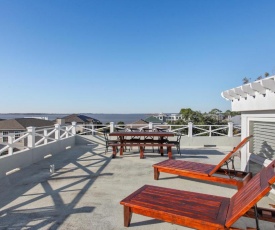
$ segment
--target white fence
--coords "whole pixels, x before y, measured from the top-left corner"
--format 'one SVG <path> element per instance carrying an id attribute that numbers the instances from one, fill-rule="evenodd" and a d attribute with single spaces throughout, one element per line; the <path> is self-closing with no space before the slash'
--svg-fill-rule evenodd
<path id="1" fill-rule="evenodd" d="M 136 128 L 141 131 L 146 128 L 151 130 L 164 129 L 171 132 L 179 133 L 184 136 L 190 137 L 203 136 L 209 136 L 207 137 L 216 136 L 224 136 L 233 137 L 241 135 L 241 126 L 234 126 L 232 122 L 230 122 L 226 125 L 195 125 L 190 122 L 188 125 L 159 125 L 151 123 L 145 125 L 135 124 L 116 125 L 112 122 L 108 125 L 87 124 L 83 125 L 77 125 L 74 121 L 71 125 L 65 126 L 61 126 L 57 124 L 53 127 L 44 127 L 42 128 L 28 127 L 26 132 L 9 134 L 7 135 L 0 135 L 0 140 L 7 138 L 9 142 L 4 143 L 4 147 L 0 148 L 0 156 L 7 152 L 9 156 L 15 153 L 13 152 L 19 152 L 28 149 L 32 149 L 42 145 L 44 145 L 64 139 L 77 135 L 102 135 L 104 130 L 107 130 L 109 132 L 113 132 L 117 130 L 129 130 L 132 128 Z"/>
<path id="2" fill-rule="evenodd" d="M 0 148 L 0 155 L 4 155 L 6 153 L 11 156 L 15 152 L 19 152 L 28 149 L 32 149 L 42 145 L 45 145 L 49 143 L 56 142 L 63 139 L 74 136 L 76 133 L 76 124 L 74 121 L 71 126 L 61 126 L 57 124 L 52 127 L 41 127 L 43 128 L 28 127 L 26 132 L 16 133 L 10 133 L 7 135 L 0 135 L 0 141 L 7 137 L 8 141 L 7 144 L 3 143 L 4 147 Z"/>

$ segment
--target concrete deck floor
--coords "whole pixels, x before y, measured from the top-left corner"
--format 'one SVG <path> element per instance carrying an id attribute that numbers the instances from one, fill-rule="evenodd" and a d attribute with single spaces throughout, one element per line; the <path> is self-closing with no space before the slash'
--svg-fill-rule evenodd
<path id="1" fill-rule="evenodd" d="M 137 149 L 132 152 L 126 152 L 123 157 L 111 158 L 111 152 L 104 154 L 104 147 L 100 145 L 90 146 L 81 145 L 67 150 L 4 178 L 0 180 L 0 229 L 124 229 L 123 224 L 123 207 L 118 203 L 124 198 L 145 184 L 153 185 L 222 196 L 230 197 L 236 192 L 235 188 L 186 179 L 173 175 L 161 173 L 158 181 L 153 180 L 153 164 L 168 158 L 162 157 L 157 153 L 152 153 L 152 149 L 148 148 L 145 154 L 146 158 L 141 160 Z M 202 148 L 200 149 L 183 149 L 181 158 L 174 152 L 175 156 L 179 159 L 216 164 L 229 149 L 223 148 Z M 188 228 L 133 214 L 130 229 L 166 229 L 190 229 Z M 242 218 L 233 225 L 237 227 L 255 226 L 255 220 L 246 218 Z M 274 229 L 274 223 L 260 222 L 262 229 Z M 261 201 L 260 206 L 266 206 L 273 201 L 266 198 Z M 51 174 L 49 169 L 51 164 L 55 165 L 55 173 Z"/>

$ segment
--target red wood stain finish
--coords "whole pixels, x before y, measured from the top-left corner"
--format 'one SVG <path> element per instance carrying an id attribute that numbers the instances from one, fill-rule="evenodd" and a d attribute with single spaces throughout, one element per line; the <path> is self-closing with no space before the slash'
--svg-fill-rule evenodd
<path id="1" fill-rule="evenodd" d="M 209 227 L 220 227 L 224 226 L 226 214 L 230 199 L 222 197 L 189 192 L 172 189 L 146 185 L 120 202 L 121 204 L 129 207 L 133 212 L 148 216 L 154 217 L 158 219 L 178 224 L 184 223 L 185 226 L 191 226 L 195 225 Z M 180 217 L 184 216 L 185 221 Z M 187 224 L 191 221 L 191 225 Z"/>
<path id="2" fill-rule="evenodd" d="M 203 180 L 211 181 L 219 183 L 227 184 L 235 186 L 239 189 L 245 184 L 249 181 L 252 176 L 252 173 L 236 171 L 236 175 L 234 178 L 230 178 L 226 175 L 232 172 L 232 171 L 225 169 L 221 169 L 221 167 L 233 154 L 247 143 L 252 137 L 252 135 L 243 140 L 236 148 L 224 157 L 218 165 L 207 164 L 201 163 L 193 162 L 178 160 L 167 160 L 153 165 L 154 169 L 154 179 L 157 180 L 159 179 L 159 172 L 163 172 L 182 176 L 192 178 Z M 222 174 L 227 176 L 225 177 L 217 176 Z"/>
<path id="3" fill-rule="evenodd" d="M 256 174 L 250 181 L 231 198 L 230 206 L 226 223 L 226 226 L 229 226 L 233 224 L 237 219 L 243 215 L 271 190 L 270 184 L 273 184 L 275 181 L 275 176 L 274 169 L 275 161 L 272 162 L 272 163 L 268 165 L 269 166 L 261 170 L 261 173 Z"/>
<path id="4" fill-rule="evenodd" d="M 185 161 L 175 160 L 166 160 L 164 161 L 154 165 L 160 169 L 172 169 L 175 171 L 185 172 L 189 172 L 207 175 L 209 175 L 209 173 L 214 167 L 215 169 L 215 165 L 206 164 L 194 162 Z"/>
<path id="5" fill-rule="evenodd" d="M 248 141 L 252 139 L 253 135 L 251 135 L 247 137 L 240 142 L 231 152 L 227 154 L 225 158 L 224 157 L 218 165 L 216 165 L 216 166 L 209 174 L 211 175 L 215 173 L 226 161 L 230 159 L 233 155 L 234 154 L 244 146 Z"/>
<path id="6" fill-rule="evenodd" d="M 235 229 L 230 227 L 234 222 L 249 211 L 258 201 L 270 191 L 270 185 L 275 182 L 275 174 L 274 170 L 275 164 L 274 160 L 268 167 L 263 169 L 236 193 L 231 199 L 225 197 L 209 195 L 204 194 L 159 187 L 146 185 L 144 186 L 121 201 L 120 204 L 124 205 L 124 225 L 129 227 L 132 213 L 136 213 L 176 224 L 198 229 Z"/>

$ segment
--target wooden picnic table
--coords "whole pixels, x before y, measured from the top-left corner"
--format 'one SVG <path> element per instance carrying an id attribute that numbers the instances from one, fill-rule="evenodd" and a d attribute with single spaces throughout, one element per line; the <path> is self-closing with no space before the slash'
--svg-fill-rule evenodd
<path id="1" fill-rule="evenodd" d="M 144 132 L 142 131 L 138 132 L 136 131 L 132 132 L 128 132 L 122 131 L 124 132 L 114 132 L 109 134 L 109 136 L 115 136 L 119 138 L 120 142 L 120 143 L 113 145 L 113 158 L 115 158 L 116 154 L 115 148 L 114 147 L 120 146 L 120 155 L 123 155 L 124 147 L 127 146 L 135 146 L 140 147 L 140 158 L 144 158 L 144 147 L 147 146 L 155 146 L 160 148 L 160 152 L 162 156 L 163 154 L 163 147 L 167 147 L 168 156 L 171 160 L 172 156 L 172 147 L 173 145 L 164 143 L 166 142 L 165 137 L 173 137 L 175 133 L 171 132 Z M 125 137 L 136 137 L 132 139 L 132 138 L 128 139 Z M 154 137 L 158 137 L 157 141 L 156 139 L 155 141 Z"/>

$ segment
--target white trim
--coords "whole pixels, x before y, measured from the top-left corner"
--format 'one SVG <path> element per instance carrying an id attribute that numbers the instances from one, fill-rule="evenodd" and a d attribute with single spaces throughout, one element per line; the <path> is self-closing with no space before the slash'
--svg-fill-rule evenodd
<path id="1" fill-rule="evenodd" d="M 222 97 L 227 100 L 231 100 L 232 111 L 253 111 L 274 110 L 275 108 L 275 75 L 270 77 L 266 78 L 253 82 L 234 88 L 221 92 Z"/>

